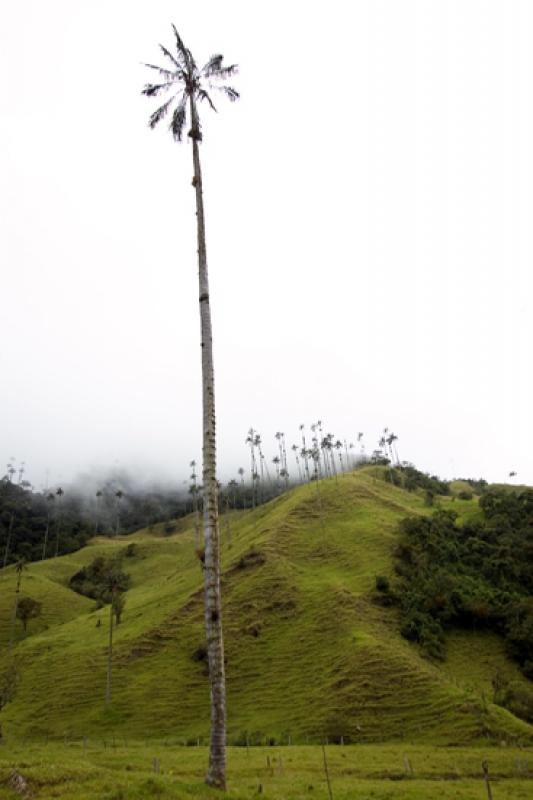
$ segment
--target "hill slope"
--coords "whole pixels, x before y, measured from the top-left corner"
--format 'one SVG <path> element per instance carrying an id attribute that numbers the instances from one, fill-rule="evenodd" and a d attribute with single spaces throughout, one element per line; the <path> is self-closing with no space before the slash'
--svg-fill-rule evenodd
<path id="1" fill-rule="evenodd" d="M 399 635 L 395 611 L 372 603 L 375 575 L 392 575 L 392 552 L 399 520 L 409 514 L 427 512 L 421 495 L 410 493 L 382 481 L 379 468 L 369 468 L 319 484 L 302 486 L 253 511 L 231 513 L 221 518 L 225 636 L 226 640 L 229 738 L 236 742 L 246 731 L 253 740 L 316 741 L 322 736 L 349 741 L 408 739 L 463 744 L 483 737 L 532 739 L 533 729 L 489 701 L 491 675 L 497 671 L 518 676 L 495 636 L 451 636 L 447 663 L 435 666 Z M 15 658 L 18 678 L 14 698 L 2 711 L 3 730 L 13 736 L 83 736 L 111 730 L 131 737 L 168 736 L 189 739 L 207 736 L 209 718 L 206 667 L 202 659 L 203 629 L 202 572 L 194 551 L 192 519 L 184 519 L 171 536 L 164 536 L 162 527 L 111 540 L 96 539 L 76 554 L 29 565 L 23 576 L 21 592 L 43 602 L 43 617 L 30 622 L 25 637 L 18 622 L 13 656 L 7 649 L 16 577 L 13 567 L 0 572 L 0 676 Z M 123 621 L 115 633 L 112 709 L 104 710 L 108 611 L 68 589 L 68 578 L 98 555 L 123 554 L 130 543 L 134 554 L 123 558 L 123 569 L 132 576 Z M 476 501 L 440 498 L 464 516 L 476 515 Z"/>

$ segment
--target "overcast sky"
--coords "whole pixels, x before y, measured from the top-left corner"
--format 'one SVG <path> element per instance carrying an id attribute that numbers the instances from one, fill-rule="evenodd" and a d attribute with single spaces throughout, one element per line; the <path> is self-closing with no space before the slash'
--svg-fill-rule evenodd
<path id="1" fill-rule="evenodd" d="M 194 202 L 190 145 L 175 145 L 165 128 L 150 132 L 146 122 L 155 105 L 139 93 L 150 76 L 140 62 L 162 62 L 157 43 L 172 44 L 171 21 L 202 64 L 216 51 L 241 67 L 234 84 L 243 95 L 238 105 L 220 103 L 219 115 L 204 110 L 203 168 L 214 337 L 220 472 L 226 480 L 249 461 L 243 441 L 251 424 L 260 431 L 272 458 L 278 429 L 297 442 L 299 424 L 322 419 L 325 429 L 350 442 L 362 430 L 372 451 L 384 425 L 397 432 L 400 457 L 447 478 L 460 475 L 502 480 L 514 469 L 520 481 L 533 483 L 532 436 L 533 381 L 532 366 L 533 4 L 528 0 L 393 0 L 309 2 L 136 2 L 132 0 L 30 0 L 2 4 L 0 32 L 0 168 L 1 356 L 0 473 L 10 457 L 25 461 L 31 482 L 66 481 L 87 468 L 130 467 L 182 480 L 201 451 L 201 388 Z"/>

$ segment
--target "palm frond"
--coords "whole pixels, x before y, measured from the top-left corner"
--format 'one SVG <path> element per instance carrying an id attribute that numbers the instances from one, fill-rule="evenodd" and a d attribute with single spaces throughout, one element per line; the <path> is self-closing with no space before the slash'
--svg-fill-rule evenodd
<path id="1" fill-rule="evenodd" d="M 174 82 L 172 81 L 162 84 L 146 84 L 143 88 L 141 92 L 144 96 L 153 97 L 158 96 L 162 92 L 167 91 L 174 86 Z"/>
<path id="2" fill-rule="evenodd" d="M 176 40 L 176 45 L 178 54 L 185 66 L 188 62 L 188 56 L 190 53 L 185 46 L 175 26 L 172 22 L 172 27 Z"/>
<path id="3" fill-rule="evenodd" d="M 159 44 L 159 47 L 163 53 L 174 65 L 180 71 L 183 67 L 183 63 L 180 64 L 176 59 L 170 52 L 168 49 L 161 44 Z"/>
<path id="4" fill-rule="evenodd" d="M 165 117 L 175 97 L 171 97 L 169 100 L 160 107 L 150 116 L 149 121 L 149 127 L 152 129 Z"/>
<path id="5" fill-rule="evenodd" d="M 225 79 L 234 75 L 238 74 L 238 67 L 237 63 L 232 65 L 224 66 L 221 65 L 216 69 L 211 70 L 207 76 L 212 79 Z"/>
<path id="6" fill-rule="evenodd" d="M 159 66 L 147 63 L 142 64 L 151 69 L 158 71 L 162 75 L 168 79 L 176 77 L 176 72 L 174 71 L 168 70 Z"/>
<path id="7" fill-rule="evenodd" d="M 204 76 L 208 77 L 214 72 L 218 71 L 222 67 L 223 55 L 217 54 L 212 56 L 209 60 L 204 66 L 201 71 Z"/>
<path id="8" fill-rule="evenodd" d="M 211 98 L 206 90 L 202 89 L 200 89 L 197 94 L 199 101 L 207 100 L 212 109 L 216 112 L 217 110 L 212 101 Z"/>
<path id="9" fill-rule="evenodd" d="M 169 128 L 172 133 L 173 137 L 176 141 L 181 142 L 182 140 L 183 129 L 186 121 L 186 104 L 187 96 L 185 92 L 184 92 L 179 103 L 174 112 L 172 118 Z"/>
<path id="10" fill-rule="evenodd" d="M 221 92 L 225 93 L 228 98 L 231 102 L 235 102 L 240 98 L 240 94 L 232 87 L 226 85 L 220 86 L 212 85 L 211 88 Z"/>

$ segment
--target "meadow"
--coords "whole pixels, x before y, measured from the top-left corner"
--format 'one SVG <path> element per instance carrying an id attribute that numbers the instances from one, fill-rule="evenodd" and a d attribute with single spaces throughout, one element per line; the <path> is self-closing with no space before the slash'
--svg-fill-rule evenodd
<path id="1" fill-rule="evenodd" d="M 487 761 L 493 800 L 528 800 L 533 794 L 533 750 L 498 746 L 490 747 L 450 748 L 406 744 L 399 745 L 325 746 L 329 788 L 324 765 L 324 753 L 321 746 L 249 747 L 228 748 L 228 792 L 223 796 L 237 800 L 261 796 L 273 800 L 382 800 L 427 800 L 432 797 L 447 800 L 486 800 L 488 791 L 481 762 Z M 21 743 L 0 747 L 0 796 L 8 800 L 23 797 L 25 791 L 8 788 L 20 776 L 26 784 L 26 795 L 45 800 L 64 798 L 70 800 L 139 800 L 144 797 L 165 800 L 197 800 L 220 797 L 220 793 L 203 785 L 207 752 L 205 747 L 184 747 L 173 741 L 129 742 L 113 738 L 62 743 Z"/>

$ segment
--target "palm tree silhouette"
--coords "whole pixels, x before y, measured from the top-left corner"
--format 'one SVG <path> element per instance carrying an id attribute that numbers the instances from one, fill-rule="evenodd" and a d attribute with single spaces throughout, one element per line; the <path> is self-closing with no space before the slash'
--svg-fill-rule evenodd
<path id="1" fill-rule="evenodd" d="M 61 510 L 61 502 L 64 492 L 61 487 L 58 487 L 55 494 L 58 500 L 56 508 L 56 538 L 55 557 L 59 556 L 59 546 L 61 526 L 62 519 Z"/>
<path id="2" fill-rule="evenodd" d="M 42 560 L 46 559 L 46 554 L 50 524 L 52 508 L 52 504 L 55 499 L 54 493 L 48 493 L 46 498 L 47 502 L 47 515 L 45 531 L 42 554 Z"/>
<path id="3" fill-rule="evenodd" d="M 216 428 L 211 314 L 210 309 L 202 177 L 199 148 L 202 136 L 197 104 L 204 102 L 216 110 L 208 89 L 221 91 L 231 101 L 237 100 L 240 94 L 232 87 L 222 82 L 237 72 L 237 65 L 224 66 L 222 54 L 213 55 L 200 70 L 191 52 L 184 44 L 174 25 L 175 45 L 172 53 L 165 47 L 159 46 L 170 65 L 165 69 L 151 64 L 146 66 L 158 73 L 163 80 L 158 84 L 146 84 L 142 93 L 149 97 L 172 94 L 150 117 L 149 124 L 152 129 L 174 108 L 171 118 L 170 130 L 175 141 L 181 142 L 188 113 L 190 117 L 190 128 L 188 134 L 191 139 L 194 171 L 193 183 L 196 198 L 199 286 L 202 350 L 203 459 L 205 571 L 205 602 L 211 706 L 211 733 L 209 759 L 206 783 L 224 790 L 226 785 L 225 770 L 226 723 L 224 653 L 221 608 L 220 573 L 220 537 L 218 519 L 218 495 L 216 473 Z"/>
<path id="4" fill-rule="evenodd" d="M 99 511 L 100 501 L 104 493 L 100 490 L 97 490 L 95 496 L 96 496 L 95 507 L 95 536 L 98 532 L 99 522 Z"/>
<path id="5" fill-rule="evenodd" d="M 15 570 L 16 570 L 17 579 L 15 595 L 15 600 L 12 614 L 10 638 L 9 643 L 9 650 L 11 650 L 13 646 L 15 626 L 21 585 L 23 571 L 25 568 L 25 563 L 24 559 L 19 559 L 16 564 Z"/>
<path id="6" fill-rule="evenodd" d="M 120 509 L 121 501 L 124 496 L 123 490 L 118 490 L 115 494 L 115 506 L 116 516 L 115 535 L 118 535 L 120 531 Z"/>

